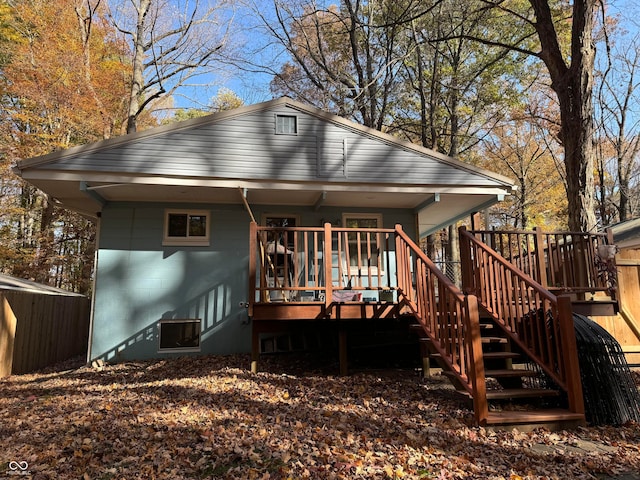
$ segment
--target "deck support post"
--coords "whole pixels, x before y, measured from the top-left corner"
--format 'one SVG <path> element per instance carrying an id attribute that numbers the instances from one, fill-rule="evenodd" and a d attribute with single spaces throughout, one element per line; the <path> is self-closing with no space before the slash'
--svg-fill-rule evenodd
<path id="1" fill-rule="evenodd" d="M 258 363 L 260 350 L 259 337 L 260 333 L 255 323 L 252 323 L 252 330 L 251 353 L 251 372 L 255 374 L 258 372 Z"/>
<path id="2" fill-rule="evenodd" d="M 431 366 L 430 357 L 431 351 L 428 345 L 426 337 L 425 338 L 420 339 L 420 354 L 422 361 L 422 374 L 423 378 L 431 378 Z"/>
<path id="3" fill-rule="evenodd" d="M 570 296 L 566 295 L 557 296 L 558 300 L 558 312 L 560 327 L 560 337 L 564 367 L 564 376 L 566 384 L 569 408 L 574 413 L 584 414 L 585 411 L 577 349 L 573 315 Z"/>
<path id="4" fill-rule="evenodd" d="M 423 377 L 426 378 L 431 378 L 431 371 L 430 358 L 428 353 L 423 353 L 422 355 L 422 359 Z"/>
<path id="5" fill-rule="evenodd" d="M 341 376 L 346 376 L 348 373 L 348 363 L 347 340 L 347 331 L 344 326 L 340 325 L 338 333 L 339 359 L 339 368 Z"/>

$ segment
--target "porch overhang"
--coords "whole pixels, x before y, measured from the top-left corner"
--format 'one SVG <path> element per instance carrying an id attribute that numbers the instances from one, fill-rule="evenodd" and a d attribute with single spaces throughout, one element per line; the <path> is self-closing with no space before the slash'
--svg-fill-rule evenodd
<path id="1" fill-rule="evenodd" d="M 328 207 L 381 209 L 386 208 L 412 209 L 418 216 L 419 232 L 423 235 L 429 234 L 459 218 L 497 202 L 510 192 L 509 187 L 431 185 L 411 184 L 370 184 L 341 182 L 295 182 L 260 180 L 208 178 L 199 177 L 138 175 L 98 172 L 62 171 L 41 169 L 17 171 L 23 178 L 49 194 L 58 205 L 95 218 L 105 205 L 111 202 L 164 202 L 192 204 L 241 204 L 242 200 L 238 194 L 238 187 L 247 192 L 247 199 L 251 205 L 263 205 L 307 207 L 317 210 Z"/>

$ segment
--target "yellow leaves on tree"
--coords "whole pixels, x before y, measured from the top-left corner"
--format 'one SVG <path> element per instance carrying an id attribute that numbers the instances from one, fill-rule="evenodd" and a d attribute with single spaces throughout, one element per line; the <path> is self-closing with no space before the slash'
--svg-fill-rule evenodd
<path id="1" fill-rule="evenodd" d="M 494 209 L 494 219 L 504 227 L 528 229 L 536 225 L 548 230 L 566 228 L 566 213 L 567 203 L 566 192 L 551 146 L 543 141 L 540 131 L 533 122 L 521 119 L 519 114 L 513 118 L 494 128 L 493 134 L 485 139 L 481 164 L 515 180 L 518 189 L 512 197 Z"/>
<path id="2" fill-rule="evenodd" d="M 15 155 L 23 158 L 100 139 L 108 135 L 122 123 L 124 107 L 122 103 L 129 71 L 125 61 L 127 54 L 125 47 L 117 42 L 114 35 L 93 5 L 82 0 L 34 0 L 15 3 L 3 11 L 7 31 L 11 32 L 11 43 L 0 46 L 4 49 L 8 59 L 3 71 L 6 81 L 6 94 L 10 101 L 6 108 L 12 125 L 16 148 Z M 83 32 L 90 32 L 89 36 L 83 36 Z"/>

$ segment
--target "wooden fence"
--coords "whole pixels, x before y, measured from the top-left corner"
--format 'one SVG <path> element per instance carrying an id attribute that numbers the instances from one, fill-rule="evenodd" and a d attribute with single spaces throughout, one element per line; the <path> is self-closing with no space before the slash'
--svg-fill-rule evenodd
<path id="1" fill-rule="evenodd" d="M 16 374 L 28 373 L 74 356 L 86 353 L 88 339 L 90 303 L 88 298 L 78 295 L 46 294 L 28 291 L 8 290 L 0 290 L 0 377 Z"/>
<path id="2" fill-rule="evenodd" d="M 616 264 L 618 279 L 618 298 L 620 310 L 617 316 L 596 317 L 592 318 L 616 338 L 625 352 L 628 362 L 636 366 L 640 366 L 640 248 L 628 248 L 620 251 L 616 256 Z"/>

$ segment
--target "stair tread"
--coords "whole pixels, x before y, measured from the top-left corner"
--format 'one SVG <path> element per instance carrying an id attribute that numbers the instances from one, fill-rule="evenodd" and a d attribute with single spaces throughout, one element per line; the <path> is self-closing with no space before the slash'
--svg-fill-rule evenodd
<path id="1" fill-rule="evenodd" d="M 494 378 L 501 377 L 530 377 L 537 376 L 539 373 L 533 370 L 517 369 L 494 369 L 492 370 L 485 370 L 485 377 L 490 377 Z M 450 377 L 456 377 L 459 375 L 455 372 L 443 370 L 441 374 Z"/>
<path id="2" fill-rule="evenodd" d="M 544 422 L 565 421 L 584 421 L 584 414 L 571 412 L 565 409 L 546 409 L 544 410 L 512 411 L 493 411 L 489 412 L 487 420 L 487 425 L 501 425 L 524 424 L 535 424 Z"/>
<path id="3" fill-rule="evenodd" d="M 559 392 L 557 390 L 528 388 L 522 388 L 518 389 L 489 390 L 487 390 L 487 399 L 494 399 L 498 400 L 500 399 L 523 398 L 550 396 L 557 396 Z"/>
<path id="4" fill-rule="evenodd" d="M 503 337 L 481 337 L 481 342 L 486 344 L 487 343 L 499 343 L 504 344 L 509 343 L 507 339 Z"/>
<path id="5" fill-rule="evenodd" d="M 557 396 L 559 392 L 557 390 L 528 388 L 520 388 L 516 389 L 487 390 L 486 394 L 488 400 L 502 400 L 522 398 L 528 398 L 552 396 Z M 457 390 L 458 393 L 466 397 L 472 397 L 469 392 L 462 390 Z"/>
<path id="6" fill-rule="evenodd" d="M 485 377 L 509 377 L 536 376 L 539 374 L 535 370 L 523 369 L 493 369 L 489 370 L 485 370 Z"/>
<path id="7" fill-rule="evenodd" d="M 504 352 L 500 351 L 498 352 L 484 352 L 482 356 L 486 359 L 510 359 L 519 358 L 520 354 L 512 352 Z M 442 356 L 438 353 L 430 353 L 429 356 L 431 358 L 439 358 Z M 431 341 L 427 338 L 421 340 L 426 342 Z"/>
<path id="8" fill-rule="evenodd" d="M 486 359 L 501 359 L 516 358 L 520 356 L 519 354 L 514 352 L 499 351 L 497 352 L 484 352 L 482 356 Z"/>

